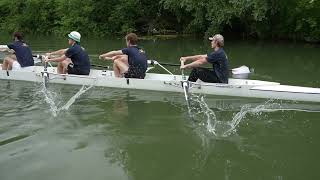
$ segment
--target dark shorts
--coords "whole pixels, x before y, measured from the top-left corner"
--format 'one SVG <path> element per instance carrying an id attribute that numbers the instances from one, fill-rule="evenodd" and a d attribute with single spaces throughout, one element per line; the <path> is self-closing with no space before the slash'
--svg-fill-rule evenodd
<path id="1" fill-rule="evenodd" d="M 128 72 L 124 73 L 124 77 L 127 78 L 133 78 L 144 79 L 146 74 L 144 73 L 137 72 L 131 71 L 129 68 Z"/>
<path id="2" fill-rule="evenodd" d="M 71 63 L 70 63 L 67 68 L 67 69 L 68 74 L 83 75 L 89 75 L 90 72 L 84 71 L 79 68 L 73 67 L 75 66 Z"/>
<path id="3" fill-rule="evenodd" d="M 194 68 L 191 73 L 188 79 L 188 81 L 196 82 L 199 79 L 204 82 L 215 83 L 222 83 L 219 79 L 214 71 L 205 68 L 197 67 L 199 68 Z"/>

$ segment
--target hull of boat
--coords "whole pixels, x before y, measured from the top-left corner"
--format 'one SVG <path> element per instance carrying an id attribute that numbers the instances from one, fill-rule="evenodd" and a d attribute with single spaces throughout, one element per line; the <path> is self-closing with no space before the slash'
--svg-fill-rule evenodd
<path id="1" fill-rule="evenodd" d="M 203 94 L 224 96 L 245 97 L 254 98 L 277 99 L 314 102 L 320 102 L 320 88 L 315 88 L 292 86 L 280 85 L 280 83 L 255 80 L 234 79 L 230 79 L 229 84 L 207 83 L 199 82 L 193 83 L 189 82 L 189 92 Z M 177 92 L 184 93 L 182 86 L 183 78 L 181 75 L 172 75 L 148 73 L 147 74 L 145 79 L 138 79 L 116 78 L 111 70 L 92 70 L 90 76 L 68 75 L 56 74 L 56 68 L 50 67 L 48 69 L 49 79 L 49 83 L 76 85 L 89 85 L 115 88 L 132 89 L 136 89 L 156 91 Z M 0 70 L 0 79 L 14 80 L 36 82 L 43 82 L 43 67 L 39 66 L 34 66 L 17 71 L 6 71 Z"/>

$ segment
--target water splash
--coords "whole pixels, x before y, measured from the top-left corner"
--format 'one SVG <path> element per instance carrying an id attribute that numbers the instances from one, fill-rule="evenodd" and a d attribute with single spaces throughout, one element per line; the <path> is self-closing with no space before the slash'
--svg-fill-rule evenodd
<path id="1" fill-rule="evenodd" d="M 78 98 L 84 93 L 86 92 L 93 87 L 93 85 L 87 86 L 83 85 L 79 91 L 67 101 L 68 102 L 59 109 L 59 110 L 63 110 L 67 111 L 70 107 L 76 100 Z"/>
<path id="2" fill-rule="evenodd" d="M 283 109 L 279 103 L 275 103 L 271 100 L 268 100 L 268 101 L 261 105 L 259 105 L 255 107 L 253 107 L 250 105 L 249 104 L 243 105 L 240 111 L 234 115 L 232 120 L 228 122 L 226 122 L 227 126 L 229 126 L 229 130 L 228 128 L 225 132 L 223 132 L 222 136 L 225 137 L 230 135 L 234 132 L 236 132 L 236 129 L 237 127 L 240 123 L 246 116 L 248 114 L 254 115 L 255 116 L 259 116 L 263 113 L 270 112 L 283 111 L 286 109 Z"/>
<path id="3" fill-rule="evenodd" d="M 254 116 L 260 116 L 266 113 L 274 112 L 279 111 L 292 111 L 313 112 L 320 112 L 319 110 L 311 110 L 287 107 L 281 103 L 279 103 L 274 100 L 269 100 L 261 104 L 247 104 L 241 105 L 240 111 L 233 113 L 230 119 L 228 119 L 228 115 L 225 109 L 218 108 L 218 111 L 215 111 L 209 107 L 204 98 L 204 96 L 200 95 L 191 95 L 190 98 L 192 104 L 191 109 L 192 114 L 191 118 L 197 122 L 201 122 L 197 124 L 203 127 L 205 127 L 206 131 L 212 134 L 217 137 L 227 137 L 231 135 L 237 131 L 237 128 L 241 122 L 245 119 L 248 114 Z M 223 117 L 217 116 L 217 113 L 224 113 Z"/>
<path id="4" fill-rule="evenodd" d="M 42 93 L 47 104 L 49 104 L 50 108 L 50 110 L 53 116 L 56 117 L 58 112 L 58 108 L 54 100 L 57 99 L 57 94 L 54 92 L 50 91 L 46 88 L 44 82 L 42 85 L 42 88 L 40 92 Z"/>
<path id="5" fill-rule="evenodd" d="M 63 106 L 59 107 L 59 102 L 56 103 L 56 102 L 58 98 L 58 94 L 55 92 L 51 91 L 45 87 L 44 83 L 42 83 L 42 88 L 40 92 L 42 93 L 47 104 L 49 104 L 51 113 L 55 118 L 61 111 L 65 111 L 69 110 L 70 106 L 83 94 L 93 87 L 95 85 L 88 85 L 90 86 L 83 85 L 78 92 L 71 97 Z"/>

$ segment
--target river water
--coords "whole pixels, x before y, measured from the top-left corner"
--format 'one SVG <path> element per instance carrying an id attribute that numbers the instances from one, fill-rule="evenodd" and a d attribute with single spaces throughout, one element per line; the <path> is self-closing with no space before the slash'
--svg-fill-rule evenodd
<path id="1" fill-rule="evenodd" d="M 82 180 L 93 179 L 133 179 L 137 180 L 190 179 L 222 179 L 227 180 L 270 179 L 274 180 L 297 179 L 320 179 L 318 170 L 320 146 L 320 104 L 284 101 L 192 95 L 190 116 L 182 94 L 90 87 L 59 85 L 51 85 L 45 90 L 42 84 L 0 80 L 0 180 L 24 179 L 29 180 L 40 179 L 45 180 L 68 179 Z M 319 75 L 320 71 L 320 55 L 319 46 L 299 43 L 242 41 L 237 40 L 231 41 L 226 38 L 226 51 L 229 57 L 231 67 L 247 65 L 254 69 L 254 74 L 249 78 L 276 81 L 284 84 L 320 87 Z M 192 38 L 163 40 L 141 40 L 141 45 L 146 51 L 150 59 L 155 59 L 161 62 L 179 63 L 180 56 L 210 52 L 209 42 Z M 122 38 L 109 40 L 93 38 L 82 43 L 89 53 L 93 64 L 111 65 L 110 63 L 98 61 L 97 55 L 108 50 L 123 48 L 124 42 Z M 28 40 L 36 54 L 67 47 L 67 40 L 62 38 L 46 37 L 37 38 L 33 37 Z M 2 45 L 10 39 L 2 35 L 0 41 Z M 175 73 L 181 73 L 177 67 L 168 67 Z M 156 68 L 155 72 L 165 73 Z"/>

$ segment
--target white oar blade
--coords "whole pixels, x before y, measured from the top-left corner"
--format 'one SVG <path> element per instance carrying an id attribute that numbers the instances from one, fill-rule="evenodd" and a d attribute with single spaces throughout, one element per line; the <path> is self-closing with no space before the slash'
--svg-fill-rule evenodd
<path id="1" fill-rule="evenodd" d="M 247 74 L 251 73 L 249 68 L 248 67 L 243 65 L 243 66 L 236 68 L 232 69 L 232 74 L 238 75 L 241 74 Z"/>
<path id="2" fill-rule="evenodd" d="M 0 45 L 0 49 L 8 49 L 8 46 L 6 45 Z"/>

